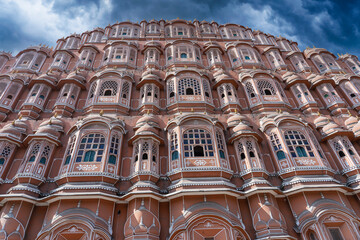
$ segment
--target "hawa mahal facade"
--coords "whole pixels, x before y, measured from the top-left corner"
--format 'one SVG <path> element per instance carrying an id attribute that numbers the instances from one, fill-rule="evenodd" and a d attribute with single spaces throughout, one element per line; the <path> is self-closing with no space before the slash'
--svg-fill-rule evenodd
<path id="1" fill-rule="evenodd" d="M 323 48 L 307 48 L 302 53 L 295 42 L 235 24 L 220 25 L 215 22 L 175 20 L 168 21 L 122 22 L 59 39 L 54 49 L 43 45 L 30 47 L 13 56 L 2 51 L 0 56 L 0 239 L 23 240 L 109 240 L 113 239 L 190 240 L 235 240 L 270 239 L 339 240 L 360 239 L 360 124 L 358 115 L 360 110 L 360 61 L 352 54 L 335 55 Z"/>

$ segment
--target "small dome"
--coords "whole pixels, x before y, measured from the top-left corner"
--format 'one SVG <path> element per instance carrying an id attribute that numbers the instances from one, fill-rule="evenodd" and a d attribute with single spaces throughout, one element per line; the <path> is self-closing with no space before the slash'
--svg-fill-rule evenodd
<path id="1" fill-rule="evenodd" d="M 64 123 L 59 119 L 55 117 L 51 117 L 51 118 L 41 123 L 37 131 L 36 130 L 36 134 L 48 134 L 54 136 L 55 138 L 59 138 L 61 134 L 61 132 L 63 132 Z"/>
<path id="2" fill-rule="evenodd" d="M 245 121 L 246 121 L 246 118 L 245 117 L 240 115 L 241 114 L 234 114 L 228 118 L 227 123 L 228 124 L 228 128 L 233 127 L 234 127 L 240 123 L 240 122 Z"/>
<path id="3" fill-rule="evenodd" d="M 0 135 L 9 135 L 19 140 L 21 140 L 22 136 L 22 134 L 25 134 L 27 129 L 27 124 L 23 121 L 19 119 L 15 120 L 13 122 L 6 125 L 0 130 Z"/>
<path id="4" fill-rule="evenodd" d="M 337 130 L 342 130 L 339 125 L 331 121 L 332 122 L 330 122 L 326 125 L 324 126 L 322 130 L 324 134 L 328 135 Z"/>
<path id="5" fill-rule="evenodd" d="M 352 129 L 353 133 L 354 131 L 355 136 L 360 136 L 360 121 L 354 125 Z"/>
<path id="6" fill-rule="evenodd" d="M 134 236 L 139 235 L 143 236 L 146 235 L 150 235 L 155 236 L 160 234 L 160 224 L 158 220 L 154 214 L 147 210 L 144 206 L 140 206 L 140 208 L 134 211 L 128 218 L 125 224 L 125 236 Z"/>
<path id="7" fill-rule="evenodd" d="M 154 134 L 159 135 L 159 130 L 155 128 L 147 123 L 144 123 L 146 124 L 142 126 L 135 131 L 135 135 L 145 135 L 151 133 L 149 134 Z"/>
<path id="8" fill-rule="evenodd" d="M 137 128 L 143 126 L 145 124 L 147 124 L 151 126 L 152 127 L 160 128 L 159 127 L 159 121 L 154 115 L 150 114 L 146 114 L 140 118 L 136 123 L 136 126 Z"/>
<path id="9" fill-rule="evenodd" d="M 325 125 L 329 123 L 330 120 L 326 117 L 321 115 L 314 120 L 314 125 L 315 123 L 316 128 L 321 128 L 325 126 Z"/>
<path id="10" fill-rule="evenodd" d="M 352 116 L 350 116 L 345 122 L 345 127 L 350 130 L 358 123 L 358 119 L 356 117 Z"/>
<path id="11" fill-rule="evenodd" d="M 250 126 L 249 126 L 242 122 L 241 122 L 235 127 L 234 127 L 233 131 L 235 132 L 233 133 L 242 132 L 253 132 L 253 131 Z"/>

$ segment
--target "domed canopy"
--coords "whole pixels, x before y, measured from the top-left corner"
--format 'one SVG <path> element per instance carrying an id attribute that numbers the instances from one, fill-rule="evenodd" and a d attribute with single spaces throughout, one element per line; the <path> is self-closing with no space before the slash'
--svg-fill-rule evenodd
<path id="1" fill-rule="evenodd" d="M 321 140 L 325 140 L 331 137 L 336 137 L 334 136 L 340 135 L 345 136 L 343 135 L 350 137 L 352 136 L 352 132 L 348 130 L 346 130 L 342 128 L 337 124 L 334 122 L 329 120 L 329 123 L 324 126 L 321 132 L 323 136 L 323 139 Z"/>
<path id="2" fill-rule="evenodd" d="M 0 130 L 0 139 L 5 139 L 13 141 L 17 143 L 18 144 L 20 144 L 22 141 L 23 134 L 26 134 L 27 129 L 27 125 L 25 121 L 18 119 L 16 120 L 13 121 L 13 122 L 6 125 Z"/>
<path id="3" fill-rule="evenodd" d="M 230 116 L 227 121 L 228 128 L 234 127 L 240 123 L 240 122 L 245 121 L 246 121 L 246 118 L 243 116 L 239 114 L 234 114 Z"/>
<path id="4" fill-rule="evenodd" d="M 354 125 L 352 129 L 352 130 L 354 133 L 355 137 L 358 137 L 356 138 L 360 137 L 360 121 Z"/>
<path id="5" fill-rule="evenodd" d="M 136 123 L 136 126 L 134 128 L 135 130 L 146 124 L 147 124 L 154 128 L 160 128 L 160 126 L 158 118 L 151 114 L 146 114 L 140 118 Z"/>
<path id="6" fill-rule="evenodd" d="M 164 142 L 160 135 L 159 127 L 158 123 L 153 120 L 155 119 L 150 117 L 152 116 L 147 115 L 140 119 L 139 120 L 136 125 L 137 126 L 133 129 L 136 129 L 135 134 L 128 142 L 130 146 L 134 141 L 135 141 L 140 138 L 152 138 L 156 140 L 161 144 Z"/>
<path id="7" fill-rule="evenodd" d="M 231 143 L 241 137 L 246 137 L 251 136 L 256 138 L 259 142 L 262 140 L 258 133 L 256 132 L 249 126 L 242 121 L 240 121 L 232 130 L 232 134 L 229 140 L 230 144 Z"/>
<path id="8" fill-rule="evenodd" d="M 352 130 L 353 127 L 358 123 L 358 119 L 356 117 L 352 116 L 351 116 L 343 123 L 345 123 L 345 127 L 350 130 Z"/>
<path id="9" fill-rule="evenodd" d="M 153 127 L 147 123 L 144 124 L 146 125 L 143 125 L 135 131 L 135 135 L 141 135 L 150 134 L 148 133 L 152 134 L 159 135 L 159 130 Z"/>
<path id="10" fill-rule="evenodd" d="M 321 115 L 318 116 L 320 117 L 317 117 L 314 121 L 314 125 L 315 123 L 316 128 L 321 128 L 325 126 L 325 125 L 329 123 L 330 120 L 326 117 Z"/>
<path id="11" fill-rule="evenodd" d="M 46 120 L 40 124 L 35 134 L 30 134 L 26 137 L 25 142 L 29 142 L 33 139 L 42 139 L 44 138 L 50 141 L 55 143 L 56 145 L 60 145 L 60 137 L 62 132 L 63 134 L 64 130 L 64 123 L 59 119 L 54 116 L 47 120 Z"/>

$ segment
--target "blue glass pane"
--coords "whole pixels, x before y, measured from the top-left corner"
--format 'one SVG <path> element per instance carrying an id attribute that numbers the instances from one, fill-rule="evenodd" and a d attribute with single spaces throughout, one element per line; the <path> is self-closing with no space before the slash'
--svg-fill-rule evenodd
<path id="1" fill-rule="evenodd" d="M 285 157 L 285 153 L 283 151 L 279 151 L 276 153 L 278 160 L 281 160 L 287 158 Z"/>
<path id="2" fill-rule="evenodd" d="M 178 158 L 178 151 L 174 151 L 172 154 L 172 160 L 177 160 Z"/>
<path id="3" fill-rule="evenodd" d="M 98 148 L 98 144 L 93 144 L 93 147 L 91 148 L 96 149 Z"/>
<path id="4" fill-rule="evenodd" d="M 4 158 L 0 158 L 0 165 L 3 165 L 5 161 L 5 159 Z"/>
<path id="5" fill-rule="evenodd" d="M 94 142 L 93 141 L 93 138 L 89 138 L 87 142 L 90 143 Z"/>
<path id="6" fill-rule="evenodd" d="M 41 165 L 42 164 L 45 164 L 46 162 L 46 158 L 44 157 L 43 156 L 40 160 Z"/>
<path id="7" fill-rule="evenodd" d="M 81 162 L 81 157 L 77 157 L 76 162 Z"/>
<path id="8" fill-rule="evenodd" d="M 101 162 L 102 158 L 101 156 L 99 157 L 97 157 L 96 162 Z"/>
<path id="9" fill-rule="evenodd" d="M 29 162 L 34 162 L 35 160 L 35 156 L 31 156 L 29 160 Z"/>
<path id="10" fill-rule="evenodd" d="M 111 164 L 116 164 L 116 157 L 117 156 L 111 155 L 110 154 L 108 162 Z"/>
<path id="11" fill-rule="evenodd" d="M 213 152 L 209 152 L 209 156 L 212 157 L 214 156 L 214 153 Z"/>
<path id="12" fill-rule="evenodd" d="M 104 144 L 100 144 L 99 147 L 99 149 L 104 149 Z"/>
<path id="13" fill-rule="evenodd" d="M 70 155 L 66 157 L 66 161 L 65 161 L 64 165 L 66 165 L 70 163 L 71 155 Z"/>

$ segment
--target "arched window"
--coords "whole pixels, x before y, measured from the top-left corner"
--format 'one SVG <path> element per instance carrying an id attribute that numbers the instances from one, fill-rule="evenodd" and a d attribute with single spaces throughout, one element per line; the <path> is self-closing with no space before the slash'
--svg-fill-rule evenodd
<path id="1" fill-rule="evenodd" d="M 210 91 L 211 93 L 210 89 L 209 84 L 207 80 L 203 79 L 202 83 L 203 85 L 204 93 L 206 97 L 210 97 Z"/>
<path id="2" fill-rule="evenodd" d="M 40 164 L 44 164 L 45 165 L 48 158 L 49 158 L 49 153 L 50 155 L 51 150 L 50 146 L 45 146 L 41 155 L 40 162 L 39 160 Z"/>
<path id="3" fill-rule="evenodd" d="M 170 141 L 170 148 L 171 156 L 171 160 L 177 160 L 179 158 L 178 145 L 178 141 L 177 134 L 174 130 L 171 134 Z"/>
<path id="4" fill-rule="evenodd" d="M 126 100 L 127 100 L 127 99 L 129 95 L 130 89 L 130 85 L 128 81 L 125 81 L 122 86 L 122 88 L 121 97 Z"/>
<path id="5" fill-rule="evenodd" d="M 282 145 L 277 135 L 278 134 L 272 133 L 270 136 L 270 141 L 276 154 L 278 160 L 286 159 L 285 153 L 284 153 Z"/>
<path id="6" fill-rule="evenodd" d="M 114 134 L 111 139 L 110 145 L 109 148 L 109 154 L 108 163 L 111 164 L 116 164 L 116 160 L 118 156 L 118 154 L 120 143 L 120 136 L 118 134 Z"/>
<path id="7" fill-rule="evenodd" d="M 70 141 L 68 145 L 68 148 L 66 152 L 64 165 L 68 165 L 70 163 L 71 157 L 72 156 L 75 144 L 76 136 L 72 136 L 70 139 Z"/>
<path id="8" fill-rule="evenodd" d="M 214 156 L 214 150 L 210 133 L 208 131 L 201 129 L 190 129 L 185 132 L 183 136 L 184 152 L 184 156 L 187 157 L 193 157 L 197 156 L 212 157 Z"/>
<path id="9" fill-rule="evenodd" d="M 104 154 L 105 146 L 105 139 L 104 135 L 96 133 L 86 134 L 80 141 L 78 152 L 77 153 L 76 162 L 101 162 Z"/>
<path id="10" fill-rule="evenodd" d="M 172 152 L 172 153 L 171 157 L 172 155 L 171 160 L 177 160 L 179 158 L 179 154 L 178 151 L 176 151 Z"/>
<path id="11" fill-rule="evenodd" d="M 5 162 L 10 156 L 11 155 L 14 148 L 14 146 L 7 143 L 3 145 L 3 148 L 0 154 L 0 165 L 3 165 Z"/>
<path id="12" fill-rule="evenodd" d="M 186 95 L 194 95 L 194 92 L 192 88 L 187 88 L 186 91 Z"/>
<path id="13" fill-rule="evenodd" d="M 279 160 L 286 159 L 285 153 L 281 150 L 280 150 L 276 152 L 277 158 Z"/>
<path id="14" fill-rule="evenodd" d="M 307 236 L 309 236 L 309 240 L 317 240 L 317 238 L 314 232 L 310 231 L 309 235 Z"/>
<path id="15" fill-rule="evenodd" d="M 195 146 L 194 149 L 194 157 L 199 157 L 197 156 L 202 157 L 204 156 L 204 150 L 203 146 Z"/>
<path id="16" fill-rule="evenodd" d="M 293 130 L 289 130 L 291 131 L 286 131 L 284 135 L 285 136 L 285 140 L 288 147 L 290 153 L 292 157 L 306 157 L 311 156 L 309 157 L 314 157 L 314 154 L 309 142 L 301 132 Z"/>
<path id="17" fill-rule="evenodd" d="M 34 162 L 38 153 L 40 149 L 40 143 L 37 143 L 33 145 L 29 158 L 28 162 Z"/>
<path id="18" fill-rule="evenodd" d="M 224 159 L 226 158 L 225 155 L 224 141 L 223 140 L 222 135 L 218 130 L 216 133 L 217 146 L 219 151 L 219 154 L 220 158 Z"/>
<path id="19" fill-rule="evenodd" d="M 96 90 L 97 84 L 98 83 L 94 82 L 91 87 L 89 93 L 89 99 L 93 98 Z"/>
<path id="20" fill-rule="evenodd" d="M 245 86 L 246 90 L 247 93 L 250 98 L 252 98 L 256 97 L 254 88 L 252 83 L 250 82 L 246 82 Z"/>
<path id="21" fill-rule="evenodd" d="M 336 227 L 331 227 L 333 228 L 328 228 L 330 235 L 332 238 L 332 240 L 342 240 L 344 239 L 341 233 L 340 228 Z"/>
<path id="22" fill-rule="evenodd" d="M 262 96 L 263 95 L 276 95 L 276 91 L 274 87 L 269 81 L 264 80 L 261 80 L 257 81 L 257 86 Z"/>
<path id="23" fill-rule="evenodd" d="M 174 87 L 175 89 L 174 84 L 174 80 L 170 80 L 167 85 L 168 87 L 169 98 L 171 98 L 175 96 L 175 92 L 173 91 L 175 91 Z"/>
<path id="24" fill-rule="evenodd" d="M 200 85 L 198 80 L 190 78 L 184 78 L 179 81 L 178 90 L 178 91 L 180 95 L 200 95 L 201 93 Z"/>
<path id="25" fill-rule="evenodd" d="M 116 96 L 118 89 L 118 83 L 115 81 L 107 81 L 103 82 L 100 88 L 99 96 Z"/>
<path id="26" fill-rule="evenodd" d="M 185 53 L 181 53 L 181 58 L 187 58 L 187 54 Z"/>

